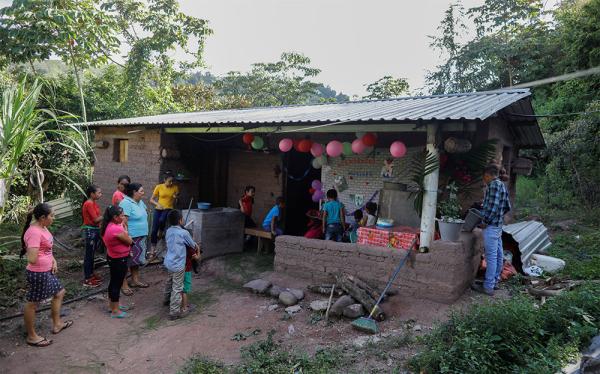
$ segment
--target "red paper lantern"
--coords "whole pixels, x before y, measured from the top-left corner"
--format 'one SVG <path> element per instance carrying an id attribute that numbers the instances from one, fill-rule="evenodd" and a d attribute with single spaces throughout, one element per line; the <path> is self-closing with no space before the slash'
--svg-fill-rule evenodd
<path id="1" fill-rule="evenodd" d="M 302 139 L 298 144 L 298 151 L 301 152 L 306 153 L 310 152 L 312 145 L 312 141 L 311 141 L 307 139 Z"/>
<path id="2" fill-rule="evenodd" d="M 247 145 L 250 145 L 252 143 L 254 139 L 254 135 L 251 133 L 245 133 L 243 136 L 243 143 Z"/>
<path id="3" fill-rule="evenodd" d="M 370 133 L 366 133 L 362 138 L 362 141 L 364 145 L 365 145 L 368 147 L 374 146 L 376 143 L 377 139 L 376 134 L 368 132 Z"/>

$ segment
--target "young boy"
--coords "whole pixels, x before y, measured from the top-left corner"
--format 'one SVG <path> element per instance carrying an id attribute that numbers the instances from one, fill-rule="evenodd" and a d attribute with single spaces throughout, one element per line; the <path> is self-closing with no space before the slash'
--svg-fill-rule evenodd
<path id="1" fill-rule="evenodd" d="M 170 312 L 169 319 L 174 320 L 184 317 L 188 311 L 182 311 L 182 303 L 184 284 L 187 247 L 193 247 L 196 253 L 191 257 L 199 259 L 199 247 L 193 240 L 189 232 L 183 228 L 183 218 L 181 214 L 178 210 L 171 210 L 168 215 L 167 219 L 170 226 L 166 233 L 167 253 L 164 260 L 164 265 L 168 271 L 168 278 L 165 285 L 165 305 L 169 302 L 170 308 Z"/>
<path id="2" fill-rule="evenodd" d="M 361 221 L 361 226 L 372 227 L 376 225 L 377 221 L 377 211 L 378 207 L 376 203 L 372 202 L 368 202 L 365 207 L 367 212 L 367 216 L 363 218 L 362 223 Z"/>
<path id="3" fill-rule="evenodd" d="M 281 216 L 281 211 L 285 206 L 284 202 L 283 197 L 277 197 L 275 206 L 271 209 L 264 220 L 262 224 L 263 229 L 272 233 L 273 235 L 278 236 L 283 234 L 283 230 L 278 227 L 278 222 Z"/>
<path id="4" fill-rule="evenodd" d="M 348 238 L 351 243 L 356 243 L 358 239 L 358 232 L 357 234 L 358 229 L 361 225 L 360 224 L 363 218 L 363 213 L 361 209 L 356 209 L 353 214 L 354 218 L 354 221 L 350 226 L 348 230 Z"/>
<path id="5" fill-rule="evenodd" d="M 337 200 L 338 195 L 336 189 L 329 189 L 326 194 L 328 201 L 322 206 L 323 214 L 322 225 L 322 230 L 325 235 L 325 240 L 334 240 L 338 242 L 342 241 L 345 224 L 345 212 L 343 204 Z"/>

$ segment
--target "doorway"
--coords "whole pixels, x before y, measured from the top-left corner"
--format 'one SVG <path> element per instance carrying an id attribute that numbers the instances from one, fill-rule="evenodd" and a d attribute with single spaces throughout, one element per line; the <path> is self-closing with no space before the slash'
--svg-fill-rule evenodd
<path id="1" fill-rule="evenodd" d="M 310 192 L 312 180 L 321 180 L 321 170 L 312 168 L 311 162 L 313 158 L 310 153 L 301 153 L 293 149 L 283 155 L 284 174 L 285 178 L 284 196 L 286 205 L 285 214 L 285 232 L 289 235 L 303 236 L 307 229 L 308 220 L 306 213 L 311 209 L 318 209 L 318 203 L 313 202 Z"/>

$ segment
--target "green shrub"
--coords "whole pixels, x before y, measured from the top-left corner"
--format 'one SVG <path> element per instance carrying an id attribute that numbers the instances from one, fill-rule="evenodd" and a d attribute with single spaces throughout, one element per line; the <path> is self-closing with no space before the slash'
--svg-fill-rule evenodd
<path id="1" fill-rule="evenodd" d="M 549 255 L 564 259 L 566 264 L 562 274 L 574 279 L 600 279 L 600 230 L 579 230 L 579 234 L 573 233 L 562 233 L 553 237 L 553 244 L 549 251 Z"/>

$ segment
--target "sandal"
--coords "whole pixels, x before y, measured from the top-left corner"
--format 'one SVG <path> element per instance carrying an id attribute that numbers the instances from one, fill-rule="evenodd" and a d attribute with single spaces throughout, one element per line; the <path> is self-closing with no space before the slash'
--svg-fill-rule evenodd
<path id="1" fill-rule="evenodd" d="M 37 342 L 32 342 L 26 341 L 27 345 L 29 345 L 35 347 L 46 347 L 52 344 L 53 341 L 43 337 L 42 340 L 41 340 Z"/>
<path id="2" fill-rule="evenodd" d="M 121 291 L 122 294 L 126 296 L 131 296 L 135 293 L 134 292 L 132 289 L 128 288 L 126 289 L 122 288 Z"/>
<path id="3" fill-rule="evenodd" d="M 121 319 L 126 318 L 130 315 L 124 311 L 120 311 L 120 313 L 116 314 L 111 313 L 111 318 L 116 318 Z"/>
<path id="4" fill-rule="evenodd" d="M 120 311 L 125 311 L 123 312 L 129 311 L 135 308 L 134 307 L 133 305 L 120 305 L 119 308 Z M 112 313 L 112 310 L 108 309 L 110 310 L 107 310 L 107 313 Z"/>
<path id="5" fill-rule="evenodd" d="M 52 330 L 52 334 L 57 334 L 66 329 L 72 326 L 74 322 L 73 320 L 68 320 L 64 322 L 63 325 L 58 331 Z"/>
<path id="6" fill-rule="evenodd" d="M 138 283 L 131 284 L 130 287 L 135 288 L 147 288 L 150 286 L 147 284 L 142 282 L 138 282 Z"/>

